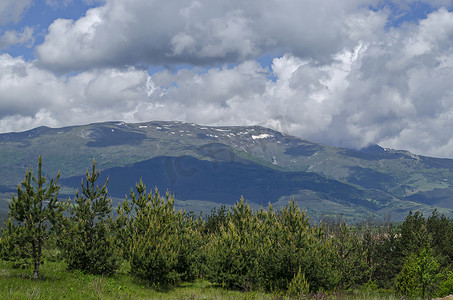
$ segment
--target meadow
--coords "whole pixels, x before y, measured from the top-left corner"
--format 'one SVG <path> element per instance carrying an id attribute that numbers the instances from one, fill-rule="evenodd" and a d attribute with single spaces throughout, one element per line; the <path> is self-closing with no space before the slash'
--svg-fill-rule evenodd
<path id="1" fill-rule="evenodd" d="M 386 299 L 390 300 L 401 298 L 389 294 L 384 291 L 377 291 L 370 288 L 345 292 L 323 293 L 316 293 L 297 298 L 286 296 L 281 293 L 267 293 L 256 291 L 246 292 L 229 290 L 213 284 L 205 280 L 199 279 L 191 283 L 184 283 L 178 286 L 158 290 L 149 288 L 142 282 L 129 274 L 128 266 L 124 265 L 114 276 L 91 275 L 78 271 L 68 271 L 65 262 L 58 262 L 46 261 L 42 268 L 41 279 L 33 280 L 30 275 L 33 271 L 29 269 L 14 268 L 12 262 L 0 261 L 0 298 L 5 299 L 108 299 L 175 299 L 200 300 L 205 299 L 222 300 L 245 299 L 349 299 Z"/>

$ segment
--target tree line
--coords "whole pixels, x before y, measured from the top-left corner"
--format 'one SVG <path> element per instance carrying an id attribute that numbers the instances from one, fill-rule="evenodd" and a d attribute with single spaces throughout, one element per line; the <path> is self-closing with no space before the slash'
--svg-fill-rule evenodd
<path id="1" fill-rule="evenodd" d="M 0 236 L 0 257 L 4 260 L 14 261 L 16 266 L 32 265 L 32 278 L 39 278 L 39 268 L 45 258 L 43 253 L 50 248 L 58 249 L 58 254 L 54 259 L 65 261 L 69 270 L 79 270 L 91 274 L 113 275 L 123 262 L 129 264 L 131 274 L 151 287 L 172 286 L 202 278 L 225 288 L 247 291 L 258 290 L 298 296 L 321 292 L 342 291 L 364 287 L 380 289 L 403 296 L 443 296 L 453 293 L 453 221 L 435 210 L 428 218 L 418 212 L 410 213 L 399 227 L 389 222 L 377 224 L 372 222 L 350 225 L 340 220 L 326 219 L 318 224 L 311 224 L 307 215 L 298 208 L 294 200 L 278 212 L 270 206 L 253 212 L 243 198 L 229 209 L 222 206 L 203 217 L 174 209 L 174 196 L 168 192 L 162 196 L 157 189 L 148 191 L 141 180 L 119 206 L 114 208 L 107 189 L 108 181 L 99 185 L 97 181 L 100 173 L 93 163 L 74 198 L 61 201 L 58 197 L 58 177 L 49 179 L 42 175 L 42 158 L 39 157 L 37 177 L 28 169 L 9 205 L 8 219 L 3 225 Z"/>

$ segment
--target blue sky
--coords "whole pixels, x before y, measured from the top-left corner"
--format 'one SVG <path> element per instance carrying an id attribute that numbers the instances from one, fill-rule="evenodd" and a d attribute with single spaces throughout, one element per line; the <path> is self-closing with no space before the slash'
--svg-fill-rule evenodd
<path id="1" fill-rule="evenodd" d="M 100 4 L 91 3 L 91 4 L 81 1 L 72 1 L 66 4 L 62 1 L 58 1 L 58 3 L 63 2 L 63 4 L 46 4 L 46 1 L 42 0 L 43 1 L 30 1 L 30 8 L 24 10 L 20 19 L 16 22 L 12 21 L 1 27 L 2 31 L 14 30 L 15 31 L 23 31 L 23 28 L 28 27 L 32 28 L 34 31 L 35 44 L 39 44 L 43 42 L 45 35 L 50 24 L 52 24 L 54 20 L 59 18 L 76 20 L 84 16 L 88 9 L 95 7 Z M 12 45 L 6 52 L 14 56 L 23 56 L 25 59 L 30 60 L 34 59 L 33 47 L 25 47 L 22 45 Z"/>
<path id="2" fill-rule="evenodd" d="M 385 147 L 409 150 L 421 154 L 453 158 L 453 89 L 450 84 L 453 74 L 453 0 L 416 1 L 412 0 L 343 0 L 283 0 L 182 0 L 178 1 L 116 0 L 2 0 L 0 7 L 0 132 L 20 131 L 43 125 L 56 127 L 110 120 L 137 122 L 156 120 L 176 120 L 209 125 L 259 125 L 282 128 L 278 123 L 284 121 L 288 133 L 332 145 L 357 148 L 377 143 Z"/>

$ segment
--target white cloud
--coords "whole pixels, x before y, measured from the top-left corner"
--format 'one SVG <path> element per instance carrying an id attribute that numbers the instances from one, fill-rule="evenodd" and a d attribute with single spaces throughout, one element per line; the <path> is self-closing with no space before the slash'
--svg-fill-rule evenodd
<path id="1" fill-rule="evenodd" d="M 421 21 L 417 30 L 417 34 L 410 39 L 408 41 L 404 49 L 408 57 L 418 56 L 429 53 L 429 52 L 443 50 L 442 48 L 451 47 L 451 40 L 453 36 L 453 13 L 448 12 L 446 9 L 442 8 L 437 11 L 432 13 L 428 18 Z"/>
<path id="2" fill-rule="evenodd" d="M 450 140 L 449 134 L 453 124 L 449 116 L 453 116 L 453 88 L 450 83 L 453 75 L 453 55 L 452 40 L 453 28 L 450 24 L 453 20 L 453 14 L 443 9 L 439 9 L 417 24 L 401 29 L 391 31 L 381 40 L 368 44 L 366 50 L 360 52 L 346 79 L 348 86 L 342 97 L 344 102 L 341 112 L 335 116 L 325 138 L 332 143 L 348 146 L 363 146 L 369 143 L 379 143 L 387 147 L 404 148 L 418 153 L 433 154 L 453 157 L 453 151 L 444 147 Z"/>
<path id="3" fill-rule="evenodd" d="M 5 25 L 11 22 L 17 23 L 21 19 L 23 15 L 30 7 L 32 3 L 32 0 L 2 0 L 0 3 L 0 25 Z"/>
<path id="4" fill-rule="evenodd" d="M 105 5 L 88 10 L 85 16 L 77 20 L 55 20 L 51 26 L 43 44 L 37 47 L 37 55 L 42 66 L 63 71 L 94 67 L 134 65 L 138 63 L 161 64 L 186 63 L 195 65 L 228 62 L 239 62 L 269 53 L 291 53 L 300 57 L 309 57 L 328 62 L 331 55 L 339 51 L 344 47 L 373 36 L 382 28 L 386 21 L 386 12 L 372 12 L 364 7 L 373 0 L 364 1 L 354 0 L 341 1 L 331 0 L 321 0 L 314 2 L 279 1 L 275 0 L 256 1 L 186 0 L 177 2 L 137 0 L 132 1 L 108 0 Z"/>
<path id="5" fill-rule="evenodd" d="M 6 31 L 4 34 L 0 36 L 0 50 L 6 49 L 10 47 L 10 46 L 21 45 L 27 45 L 25 46 L 31 48 L 34 42 L 33 34 L 34 30 L 33 29 L 29 27 L 25 27 L 22 32 L 14 31 Z"/>
<path id="6" fill-rule="evenodd" d="M 0 120 L 0 128 L 7 132 L 28 130 L 29 129 L 38 127 L 43 125 L 56 127 L 60 125 L 46 109 L 41 109 L 31 116 L 19 114 L 7 116 L 1 119 Z"/>
<path id="7" fill-rule="evenodd" d="M 30 126 L 45 125 L 59 126 L 109 120 L 142 121 L 155 120 L 177 120 L 214 125 L 278 124 L 282 118 L 289 133 L 326 143 L 351 147 L 365 146 L 369 143 L 379 143 L 385 147 L 402 148 L 423 154 L 453 157 L 450 133 L 453 128 L 453 88 L 450 81 L 453 76 L 453 48 L 451 44 L 452 27 L 448 26 L 453 14 L 441 8 L 421 22 L 402 29 L 392 29 L 386 33 L 380 32 L 380 40 L 357 42 L 355 47 L 337 52 L 331 61 L 324 64 L 311 59 L 303 59 L 289 53 L 273 60 L 271 70 L 264 69 L 255 60 L 247 60 L 233 67 L 183 69 L 176 72 L 164 70 L 149 76 L 146 70 L 131 67 L 92 69 L 73 76 L 56 75 L 21 59 L 5 55 L 0 56 L 0 131 L 29 129 Z M 416 44 L 430 36 L 430 49 L 422 52 L 412 50 L 421 48 Z M 426 30 L 440 34 L 427 35 Z"/>
<path id="8" fill-rule="evenodd" d="M 71 77 L 57 76 L 48 71 L 37 68 L 31 63 L 19 58 L 14 58 L 7 54 L 2 54 L 0 58 L 0 131 L 3 132 L 12 130 L 17 131 L 28 129 L 39 125 L 62 126 L 74 124 L 94 122 L 93 120 L 103 121 L 124 119 L 128 112 L 136 108 L 137 102 L 146 96 L 146 84 L 148 76 L 145 71 L 133 69 L 125 69 L 121 70 L 109 69 L 88 71 Z"/>
<path id="9" fill-rule="evenodd" d="M 255 65 L 249 62 L 246 75 L 238 71 L 244 64 L 232 69 L 212 70 L 199 76 L 196 71 L 183 79 L 180 75 L 158 74 L 152 77 L 155 84 L 153 96 L 157 102 L 167 99 L 163 103 L 178 103 L 184 113 L 179 119 L 210 124 L 245 124 L 262 123 L 283 116 L 290 133 L 331 144 L 353 147 L 362 147 L 372 143 L 379 143 L 383 146 L 410 150 L 416 153 L 453 157 L 453 150 L 447 146 L 453 143 L 450 134 L 453 127 L 453 88 L 450 81 L 453 76 L 453 28 L 449 25 L 453 18 L 453 14 L 443 9 L 439 9 L 420 22 L 404 28 L 391 30 L 381 35 L 379 40 L 358 43 L 354 49 L 338 51 L 333 62 L 322 64 L 312 60 L 302 59 L 290 54 L 274 59 L 272 71 L 277 81 L 272 81 Z M 429 38 L 429 49 L 419 52 L 413 51 L 421 47 L 417 44 Z M 217 82 L 222 82 L 227 88 L 218 87 Z M 163 105 L 162 110 L 168 109 L 172 105 Z M 206 92 L 194 94 L 198 89 Z M 232 78 L 241 78 L 238 83 Z M 223 91 L 216 95 L 212 91 Z M 160 76 L 166 77 L 161 82 Z"/>
<path id="10" fill-rule="evenodd" d="M 213 125 L 281 124 L 282 119 L 289 133 L 321 142 L 350 147 L 362 147 L 370 143 L 430 155 L 453 157 L 451 133 L 453 129 L 453 13 L 441 7 L 417 23 L 409 23 L 399 28 L 385 29 L 388 11 L 375 12 L 358 7 L 358 2 L 321 0 L 314 5 L 299 6 L 292 1 L 278 1 L 265 0 L 266 4 L 233 0 L 229 2 L 196 0 L 165 3 L 135 0 L 126 5 L 124 1 L 110 0 L 101 7 L 89 10 L 85 17 L 75 21 L 59 19 L 54 21 L 44 42 L 37 50 L 39 61 L 31 62 L 5 54 L 0 56 L 0 132 L 29 129 L 39 125 L 61 126 L 107 120 L 141 121 L 158 120 L 177 120 Z M 174 72 L 164 69 L 150 76 L 147 71 L 136 66 L 142 63 L 188 63 L 195 66 Z M 287 53 L 273 59 L 271 69 L 263 68 L 256 60 L 257 55 L 280 52 Z M 81 68 L 77 75 L 56 75 L 49 70 L 56 69 L 64 72 Z M 215 63 L 216 67 L 199 67 L 195 65 Z M 217 67 L 224 62 L 237 62 L 236 64 Z"/>
<path id="11" fill-rule="evenodd" d="M 74 1 L 72 0 L 46 0 L 46 4 L 54 8 L 66 7 L 67 6 Z"/>

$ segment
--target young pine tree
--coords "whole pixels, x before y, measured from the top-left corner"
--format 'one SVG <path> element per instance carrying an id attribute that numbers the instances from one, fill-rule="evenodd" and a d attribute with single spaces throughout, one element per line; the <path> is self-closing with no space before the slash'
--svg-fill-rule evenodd
<path id="1" fill-rule="evenodd" d="M 123 204 L 124 212 L 128 214 L 132 213 L 133 218 L 129 214 L 126 228 L 129 239 L 125 244 L 130 248 L 125 251 L 126 256 L 130 261 L 132 274 L 141 279 L 148 281 L 150 287 L 162 285 L 171 285 L 177 282 L 181 278 L 176 269 L 178 263 L 179 249 L 180 247 L 179 226 L 174 208 L 174 197 L 167 193 L 165 198 L 161 197 L 157 190 L 148 194 L 147 195 L 145 186 L 141 180 L 136 186 L 138 194 L 131 192 L 131 204 L 126 200 Z"/>
<path id="2" fill-rule="evenodd" d="M 8 253 L 8 259 L 25 263 L 32 263 L 34 267 L 33 275 L 33 279 L 39 279 L 39 269 L 42 262 L 42 250 L 45 243 L 49 236 L 49 232 L 48 228 L 49 222 L 53 224 L 61 217 L 64 210 L 64 207 L 58 203 L 58 193 L 60 186 L 56 185 L 60 175 L 58 174 L 55 180 L 52 178 L 48 183 L 46 177 L 42 175 L 42 156 L 39 156 L 38 177 L 32 175 L 31 167 L 27 170 L 24 180 L 17 188 L 17 196 L 12 196 L 12 200 L 9 205 L 9 218 L 3 232 L 4 237 L 2 238 L 5 243 L 4 247 L 10 250 L 3 253 Z"/>
<path id="3" fill-rule="evenodd" d="M 165 197 L 161 196 L 156 188 L 154 192 L 147 193 L 145 184 L 140 180 L 136 185 L 137 193 L 130 191 L 130 202 L 127 198 L 118 209 L 118 219 L 122 229 L 121 234 L 121 240 L 123 255 L 131 264 L 131 273 L 137 277 L 148 282 L 150 287 L 170 286 L 182 281 L 192 281 L 198 276 L 201 265 L 200 249 L 203 244 L 201 234 L 202 222 L 181 211 L 176 212 L 174 208 L 174 197 L 167 192 Z"/>
<path id="4" fill-rule="evenodd" d="M 112 211 L 112 202 L 107 193 L 107 187 L 108 179 L 103 186 L 96 185 L 96 181 L 101 173 L 95 169 L 95 162 L 93 159 L 93 165 L 91 175 L 87 169 L 86 176 L 86 183 L 82 181 L 81 196 L 77 190 L 74 203 L 70 204 L 69 211 L 69 218 L 66 218 L 64 223 L 60 230 L 60 245 L 63 249 L 65 260 L 67 261 L 69 269 L 77 269 L 90 274 L 104 274 L 108 275 L 114 273 L 118 267 L 118 252 L 115 241 Z"/>

